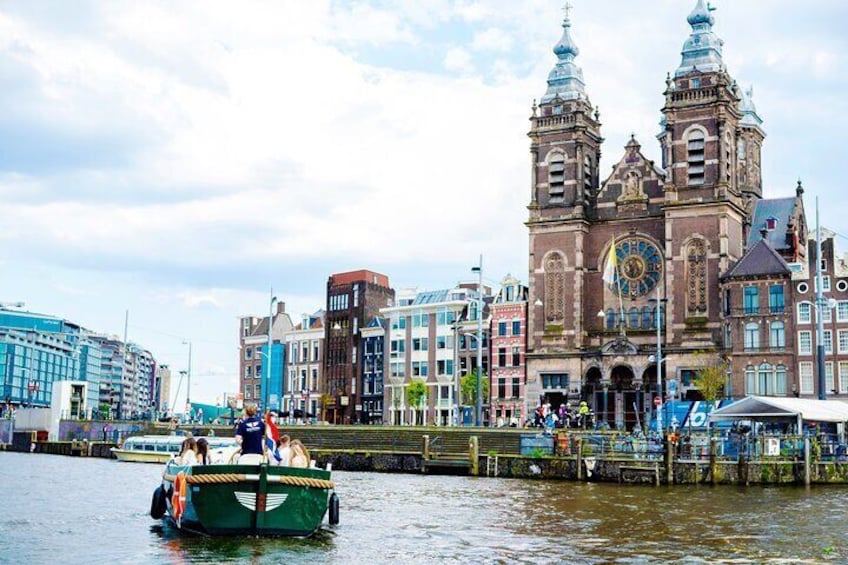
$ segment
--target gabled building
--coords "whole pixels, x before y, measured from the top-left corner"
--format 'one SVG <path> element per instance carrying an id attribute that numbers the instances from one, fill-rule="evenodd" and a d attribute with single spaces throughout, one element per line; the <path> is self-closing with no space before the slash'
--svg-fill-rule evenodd
<path id="1" fill-rule="evenodd" d="M 324 418 L 319 412 L 320 396 L 324 389 L 323 368 L 323 360 L 325 329 L 324 324 L 325 312 L 321 310 L 311 315 L 303 314 L 300 323 L 285 335 L 285 341 L 288 352 L 288 362 L 284 410 L 289 412 L 291 420 L 300 419 L 305 421 L 315 418 Z"/>
<path id="2" fill-rule="evenodd" d="M 362 409 L 360 413 L 360 422 L 364 424 L 383 424 L 385 360 L 385 346 L 387 325 L 386 318 L 376 317 L 360 330 L 361 335 L 360 340 L 361 362 L 358 387 L 361 392 Z"/>
<path id="3" fill-rule="evenodd" d="M 491 360 L 490 397 L 489 401 L 492 423 L 499 425 L 522 425 L 529 416 L 530 407 L 525 396 L 526 367 L 525 363 L 527 336 L 526 330 L 527 326 L 528 288 L 512 275 L 506 275 L 501 284 L 501 288 L 490 307 Z M 532 399 L 534 407 L 536 399 Z"/>
<path id="4" fill-rule="evenodd" d="M 283 392 L 283 377 L 286 373 L 285 368 L 285 336 L 294 326 L 285 308 L 285 302 L 275 301 L 276 308 L 272 316 L 264 317 L 244 316 L 239 319 L 239 335 L 240 365 L 239 387 L 244 401 L 256 403 L 260 410 L 273 409 L 280 410 L 282 406 Z M 271 326 L 270 339 L 271 345 L 269 353 L 269 322 Z M 270 375 L 268 369 L 269 355 L 271 362 Z"/>

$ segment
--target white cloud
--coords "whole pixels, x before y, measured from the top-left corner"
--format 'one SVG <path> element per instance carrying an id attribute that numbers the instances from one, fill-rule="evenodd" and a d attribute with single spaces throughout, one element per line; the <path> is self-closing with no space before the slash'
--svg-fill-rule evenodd
<path id="1" fill-rule="evenodd" d="M 451 47 L 447 52 L 444 58 L 444 66 L 447 70 L 456 72 L 469 73 L 473 71 L 472 59 L 470 53 L 465 49 L 461 47 Z"/>
<path id="2" fill-rule="evenodd" d="M 502 29 L 494 28 L 490 28 L 476 34 L 472 42 L 472 49 L 476 51 L 493 52 L 507 52 L 513 47 L 513 39 L 511 35 Z"/>

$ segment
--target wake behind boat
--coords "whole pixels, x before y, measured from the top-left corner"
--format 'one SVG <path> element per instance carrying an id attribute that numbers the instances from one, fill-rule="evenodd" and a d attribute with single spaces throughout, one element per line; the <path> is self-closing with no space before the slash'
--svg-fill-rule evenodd
<path id="1" fill-rule="evenodd" d="M 337 524 L 339 516 L 338 497 L 333 491 L 335 485 L 330 479 L 331 471 L 314 468 L 281 467 L 268 465 L 222 464 L 185 466 L 171 460 L 166 466 L 160 486 L 154 491 L 150 514 L 155 519 L 163 519 L 180 530 L 211 535 L 310 536 L 319 528 L 329 510 L 329 524 Z"/>

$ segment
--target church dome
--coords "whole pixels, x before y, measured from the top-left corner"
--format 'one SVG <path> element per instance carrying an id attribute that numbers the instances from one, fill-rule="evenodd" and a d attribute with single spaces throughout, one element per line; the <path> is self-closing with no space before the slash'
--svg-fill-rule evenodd
<path id="1" fill-rule="evenodd" d="M 682 61 L 675 73 L 675 78 L 683 76 L 692 72 L 717 72 L 723 68 L 722 52 L 723 42 L 712 30 L 715 20 L 710 11 L 714 9 L 702 0 L 697 0 L 697 4 L 686 20 L 692 27 L 692 32 L 684 44 L 681 54 Z"/>
<path id="2" fill-rule="evenodd" d="M 585 86 L 582 70 L 574 61 L 575 57 L 579 54 L 579 49 L 571 37 L 570 32 L 571 23 L 567 14 L 562 24 L 563 30 L 562 36 L 553 49 L 559 60 L 549 74 L 547 80 L 548 88 L 541 99 L 541 103 L 547 103 L 557 98 L 565 100 L 586 99 Z"/>

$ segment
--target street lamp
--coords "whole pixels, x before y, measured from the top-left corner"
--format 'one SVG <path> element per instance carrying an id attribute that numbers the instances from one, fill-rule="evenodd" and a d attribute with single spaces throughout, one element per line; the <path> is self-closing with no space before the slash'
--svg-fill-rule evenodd
<path id="1" fill-rule="evenodd" d="M 656 336 L 657 340 L 656 345 L 656 370 L 657 394 L 658 402 L 655 402 L 657 413 L 657 432 L 662 434 L 663 430 L 662 411 L 663 398 L 662 375 L 662 364 L 664 360 L 662 357 L 661 322 L 661 304 L 668 300 L 660 298 L 660 285 L 656 286 L 656 298 L 648 300 L 655 305 L 655 314 Z"/>
<path id="2" fill-rule="evenodd" d="M 188 357 L 187 380 L 186 403 L 186 409 L 189 413 L 189 417 L 191 417 L 191 405 L 190 401 L 191 381 L 191 371 L 192 349 L 192 342 L 189 340 L 181 342 L 185 345 L 188 344 Z"/>
<path id="3" fill-rule="evenodd" d="M 271 295 L 269 307 L 269 320 L 268 325 L 267 348 L 266 362 L 267 370 L 267 382 L 263 384 L 263 392 L 262 396 L 263 402 L 263 408 L 267 410 L 269 408 L 271 375 L 272 363 L 272 349 L 273 341 L 272 333 L 274 318 L 274 306 L 277 301 L 277 297 L 273 295 L 273 289 L 271 289 Z"/>
<path id="4" fill-rule="evenodd" d="M 481 253 L 478 266 L 472 268 L 472 272 L 476 272 L 478 276 L 478 294 L 477 298 L 478 302 L 477 313 L 477 337 L 478 341 L 477 348 L 477 365 L 476 386 L 477 390 L 476 399 L 476 426 L 482 426 L 482 331 L 483 302 L 482 289 L 482 255 Z"/>

